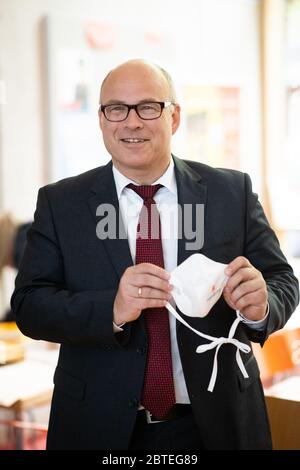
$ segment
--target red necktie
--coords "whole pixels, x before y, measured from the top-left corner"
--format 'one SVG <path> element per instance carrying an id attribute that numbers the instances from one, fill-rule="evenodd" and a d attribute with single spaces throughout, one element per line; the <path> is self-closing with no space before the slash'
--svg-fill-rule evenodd
<path id="1" fill-rule="evenodd" d="M 141 402 L 144 407 L 157 418 L 163 418 L 176 402 L 173 379 L 169 319 L 167 308 L 148 308 L 143 311 L 143 315 L 145 319 L 148 336 L 148 347 L 147 362 L 142 397 Z M 164 268 L 164 263 L 161 236 L 161 228 L 159 214 L 156 204 L 153 198 L 155 194 L 162 185 L 144 186 L 136 186 L 130 183 L 127 187 L 135 191 L 144 201 L 142 209 L 139 216 L 139 220 L 137 228 L 136 249 L 136 264 L 144 262 L 151 263 Z"/>

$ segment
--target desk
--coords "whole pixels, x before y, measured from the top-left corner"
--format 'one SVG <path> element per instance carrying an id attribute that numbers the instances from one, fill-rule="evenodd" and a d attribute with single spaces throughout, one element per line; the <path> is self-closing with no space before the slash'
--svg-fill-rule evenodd
<path id="1" fill-rule="evenodd" d="M 274 449 L 277 450 L 300 450 L 300 376 L 292 376 L 280 382 L 265 390 L 266 403 L 270 422 Z"/>
<path id="2" fill-rule="evenodd" d="M 44 405 L 50 405 L 53 391 L 53 376 L 57 358 L 58 351 L 48 351 L 43 353 L 42 357 L 34 359 L 34 357 L 28 358 L 21 362 L 0 367 L 0 409 L 12 411 L 15 420 L 22 420 L 24 411 L 25 412 Z M 17 432 L 17 437 L 16 448 L 22 449 L 22 431 L 20 428 Z"/>

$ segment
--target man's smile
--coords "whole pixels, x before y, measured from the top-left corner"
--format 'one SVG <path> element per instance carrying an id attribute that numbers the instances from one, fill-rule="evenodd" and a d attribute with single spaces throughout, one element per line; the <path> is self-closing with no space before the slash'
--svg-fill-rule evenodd
<path id="1" fill-rule="evenodd" d="M 123 142 L 131 144 L 135 144 L 142 143 L 149 141 L 149 139 L 135 138 L 121 138 L 120 140 Z"/>

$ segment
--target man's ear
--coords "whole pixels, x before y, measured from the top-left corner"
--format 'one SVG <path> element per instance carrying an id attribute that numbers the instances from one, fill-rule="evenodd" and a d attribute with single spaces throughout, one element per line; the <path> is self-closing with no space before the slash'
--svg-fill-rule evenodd
<path id="1" fill-rule="evenodd" d="M 99 106 L 98 114 L 99 122 L 99 126 L 102 131 L 103 112 L 102 114 L 101 110 Z"/>
<path id="2" fill-rule="evenodd" d="M 180 104 L 174 104 L 175 107 L 172 114 L 172 136 L 176 132 L 180 124 L 180 115 L 181 109 L 179 105 Z"/>

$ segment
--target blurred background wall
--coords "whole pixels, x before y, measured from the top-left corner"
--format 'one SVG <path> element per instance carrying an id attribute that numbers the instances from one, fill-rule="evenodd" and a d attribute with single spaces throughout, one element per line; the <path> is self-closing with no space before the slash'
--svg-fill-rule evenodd
<path id="1" fill-rule="evenodd" d="M 289 57 L 286 53 L 288 43 L 298 44 L 296 28 L 290 40 L 287 32 L 288 16 L 299 19 L 299 0 L 189 0 L 183 1 L 91 0 L 0 0 L 0 211 L 10 211 L 18 221 L 32 220 L 38 188 L 45 184 L 104 163 L 108 160 L 98 129 L 97 113 L 99 85 L 110 68 L 130 58 L 141 57 L 156 61 L 173 75 L 183 113 L 182 125 L 174 139 L 173 150 L 179 157 L 198 160 L 216 166 L 231 167 L 248 172 L 268 214 L 284 244 L 287 233 L 297 237 L 300 223 L 290 223 L 296 219 L 299 186 L 295 161 L 295 140 L 287 146 L 288 91 L 295 90 L 292 113 L 299 107 L 295 67 L 289 85 L 286 70 L 287 60 L 298 61 L 297 45 Z M 2 279 L 0 313 L 5 311 L 13 286 L 14 270 L 6 269 Z M 285 186 L 294 191 L 284 198 L 279 197 L 278 183 L 283 177 Z M 293 213 L 285 218 L 287 201 L 292 203 Z M 289 161 L 289 169 L 283 174 L 282 163 Z"/>

